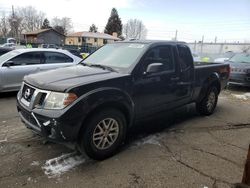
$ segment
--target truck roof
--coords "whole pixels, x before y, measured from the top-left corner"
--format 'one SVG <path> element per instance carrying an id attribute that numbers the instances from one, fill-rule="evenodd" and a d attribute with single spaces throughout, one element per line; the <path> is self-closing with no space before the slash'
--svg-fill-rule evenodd
<path id="1" fill-rule="evenodd" d="M 186 42 L 180 41 L 163 40 L 162 40 L 127 40 L 123 41 L 115 42 L 117 43 L 135 43 L 150 44 L 160 44 L 162 43 L 167 44 L 165 43 L 170 44 L 186 44 Z"/>

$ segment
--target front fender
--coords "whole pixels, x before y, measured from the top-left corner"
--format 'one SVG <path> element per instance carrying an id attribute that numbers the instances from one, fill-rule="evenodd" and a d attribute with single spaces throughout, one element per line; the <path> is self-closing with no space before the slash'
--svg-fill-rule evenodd
<path id="1" fill-rule="evenodd" d="M 85 118 L 83 119 L 86 119 L 89 114 L 94 110 L 99 107 L 105 104 L 109 104 L 107 105 L 112 106 L 118 105 L 125 109 L 127 113 L 126 115 L 128 115 L 129 121 L 131 123 L 134 117 L 134 103 L 129 94 L 126 92 L 118 88 L 106 87 L 104 88 L 99 88 L 88 92 L 78 98 L 76 102 L 81 104 L 80 106 L 80 110 Z"/>

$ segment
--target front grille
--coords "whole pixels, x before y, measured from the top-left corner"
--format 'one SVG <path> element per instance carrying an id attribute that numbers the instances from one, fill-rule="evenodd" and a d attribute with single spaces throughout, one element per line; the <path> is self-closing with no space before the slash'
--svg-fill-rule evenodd
<path id="1" fill-rule="evenodd" d="M 42 106 L 47 95 L 47 93 L 41 93 L 40 97 L 38 101 L 38 105 L 41 106 Z"/>
<path id="2" fill-rule="evenodd" d="M 22 96 L 26 101 L 30 102 L 33 95 L 35 91 L 35 89 L 31 87 L 27 86 L 29 85 L 24 84 L 22 92 Z"/>
<path id="3" fill-rule="evenodd" d="M 26 110 L 22 110 L 20 111 L 23 117 L 29 122 L 33 125 L 36 125 L 37 127 L 37 122 L 36 121 L 30 113 L 25 111 Z"/>
<path id="4" fill-rule="evenodd" d="M 42 106 L 47 95 L 48 95 L 49 91 L 41 90 L 28 85 L 29 84 L 24 83 L 22 89 L 21 102 L 28 107 L 32 109 L 32 108 L 36 107 L 38 108 Z"/>

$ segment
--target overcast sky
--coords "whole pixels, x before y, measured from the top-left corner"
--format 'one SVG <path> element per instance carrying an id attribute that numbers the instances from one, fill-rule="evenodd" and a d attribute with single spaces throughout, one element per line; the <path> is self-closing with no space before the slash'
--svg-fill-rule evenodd
<path id="1" fill-rule="evenodd" d="M 173 38 L 177 29 L 178 31 L 178 39 L 189 42 L 195 40 L 200 41 L 203 35 L 206 42 L 212 42 L 217 35 L 218 41 L 226 41 L 230 42 L 237 41 L 250 41 L 250 0 L 0 0 L 0 11 L 10 12 L 12 4 L 14 7 L 31 6 L 46 13 L 47 17 L 50 19 L 56 16 L 59 17 L 69 17 L 72 19 L 74 27 L 74 31 L 79 31 L 88 30 L 92 23 L 96 24 L 100 31 L 102 32 L 110 15 L 112 7 L 116 7 L 124 25 L 129 18 L 136 18 L 142 20 L 148 31 L 147 39 L 159 39 L 168 40 Z"/>

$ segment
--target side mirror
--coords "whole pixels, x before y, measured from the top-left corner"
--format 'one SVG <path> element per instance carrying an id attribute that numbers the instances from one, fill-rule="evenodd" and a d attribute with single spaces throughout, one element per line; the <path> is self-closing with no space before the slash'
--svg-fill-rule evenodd
<path id="1" fill-rule="evenodd" d="M 161 71 L 163 66 L 163 64 L 161 63 L 151 63 L 153 64 L 149 64 L 145 73 L 148 74 L 156 73 Z"/>
<path id="2" fill-rule="evenodd" d="M 3 66 L 5 67 L 9 67 L 14 65 L 14 62 L 12 61 L 8 61 L 4 63 Z"/>

